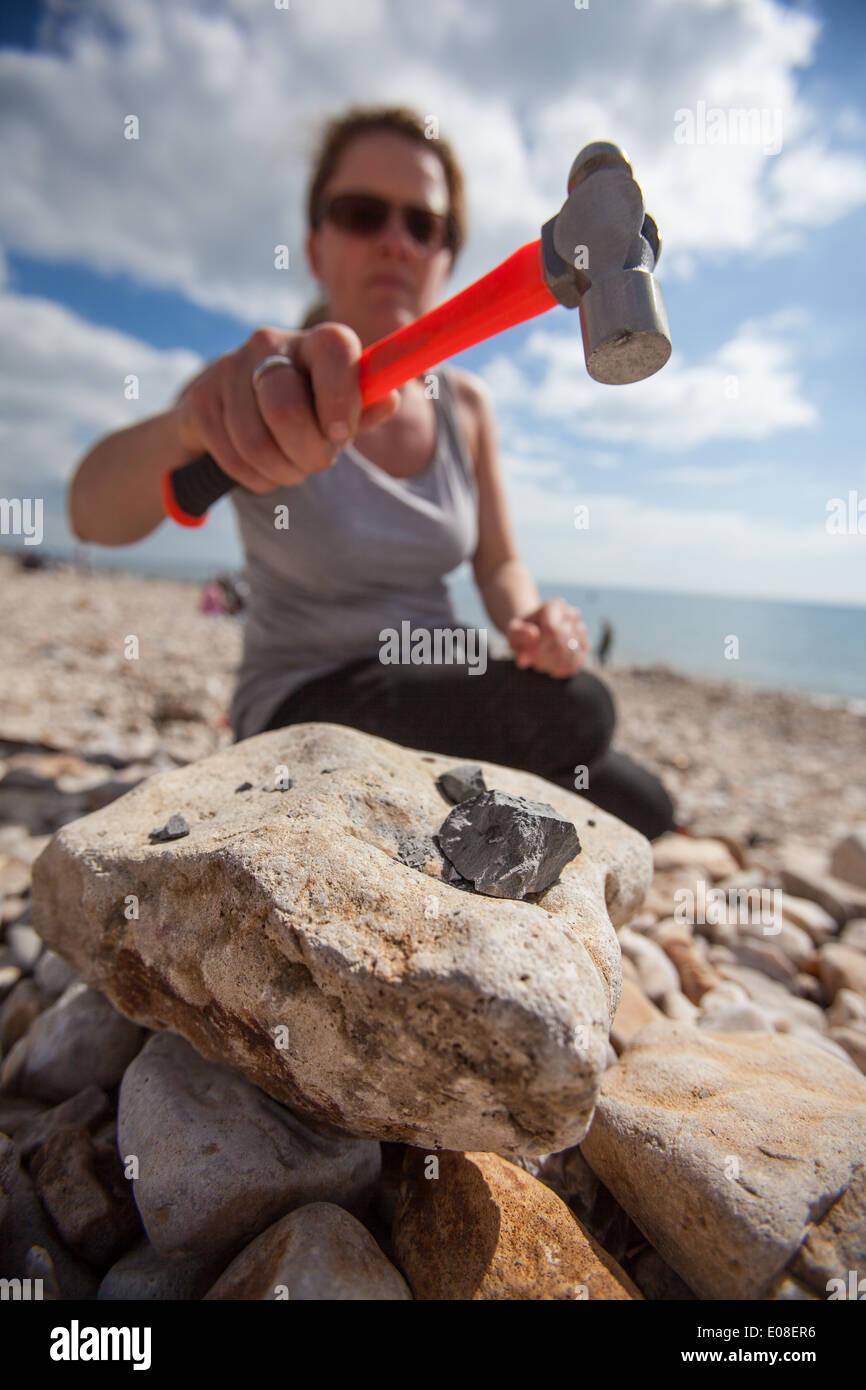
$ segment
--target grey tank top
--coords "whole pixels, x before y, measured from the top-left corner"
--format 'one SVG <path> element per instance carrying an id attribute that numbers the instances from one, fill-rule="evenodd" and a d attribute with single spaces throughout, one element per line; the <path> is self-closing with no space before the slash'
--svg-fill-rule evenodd
<path id="1" fill-rule="evenodd" d="M 419 628 L 454 627 L 457 621 L 443 577 L 473 555 L 478 542 L 478 494 L 474 466 L 456 416 L 452 382 L 446 369 L 438 370 L 439 397 L 433 399 L 437 425 L 437 443 L 431 464 L 414 478 L 396 479 L 368 460 L 350 443 L 339 453 L 333 465 L 296 486 L 279 488 L 262 495 L 236 487 L 230 495 L 238 517 L 249 587 L 242 658 L 229 714 L 236 741 L 260 733 L 283 700 L 302 685 L 355 659 L 379 656 L 381 629 L 394 627 L 399 635 L 404 620 Z M 288 528 L 280 529 L 276 523 L 288 509 Z"/>

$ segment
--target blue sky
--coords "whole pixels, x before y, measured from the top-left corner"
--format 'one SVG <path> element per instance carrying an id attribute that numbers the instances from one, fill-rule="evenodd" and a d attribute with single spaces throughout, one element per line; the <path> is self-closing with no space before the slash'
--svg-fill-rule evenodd
<path id="1" fill-rule="evenodd" d="M 454 359 L 486 380 L 496 406 L 502 464 L 521 554 L 539 581 L 866 603 L 866 534 L 827 531 L 828 504 L 853 492 L 866 517 L 866 455 L 863 447 L 866 155 L 866 6 L 858 0 L 787 4 L 772 0 L 591 0 L 584 11 L 563 0 L 441 0 L 296 0 L 279 12 L 271 0 L 90 0 L 49 4 L 6 4 L 0 16 L 0 496 L 44 498 L 45 549 L 61 554 L 74 544 L 65 522 L 65 487 L 80 457 L 103 434 L 165 409 L 180 386 L 209 360 L 236 347 L 261 323 L 294 325 L 315 293 L 303 259 L 303 197 L 317 122 L 351 102 L 400 100 L 436 117 L 460 156 L 467 178 L 471 235 L 450 286 L 454 293 L 532 237 L 563 200 L 565 175 L 577 150 L 591 139 L 611 139 L 625 148 L 664 239 L 659 271 L 675 350 L 666 368 L 645 383 L 616 389 L 592 382 L 585 373 L 577 315 L 560 308 Z M 243 558 L 230 505 L 225 499 L 196 533 L 166 522 L 146 542 L 108 553 L 113 563 L 240 566 Z M 757 109 L 783 134 L 776 151 L 733 134 L 723 143 L 676 141 L 676 111 Z M 132 111 L 141 119 L 138 142 L 122 139 L 123 118 Z M 141 377 L 141 399 L 125 401 L 122 382 L 129 372 Z M 290 245 L 291 270 L 274 270 L 272 247 Z M 589 528 L 573 527 L 577 504 L 589 507 Z"/>

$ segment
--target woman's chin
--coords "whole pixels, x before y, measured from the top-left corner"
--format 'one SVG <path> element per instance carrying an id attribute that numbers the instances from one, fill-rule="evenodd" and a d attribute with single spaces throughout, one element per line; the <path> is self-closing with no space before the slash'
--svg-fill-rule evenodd
<path id="1" fill-rule="evenodd" d="M 409 304 L 384 304 L 371 309 L 367 316 L 367 332 L 364 340 L 369 343 L 380 339 L 414 321 L 418 316 Z"/>

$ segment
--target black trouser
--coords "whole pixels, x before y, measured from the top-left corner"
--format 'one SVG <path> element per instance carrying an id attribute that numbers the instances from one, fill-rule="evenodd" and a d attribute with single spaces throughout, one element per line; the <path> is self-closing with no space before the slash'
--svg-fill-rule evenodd
<path id="1" fill-rule="evenodd" d="M 519 669 L 511 659 L 489 659 L 485 672 L 473 675 L 465 664 L 384 664 L 374 657 L 358 660 L 302 686 L 282 702 L 265 728 L 270 730 L 301 722 L 341 723 L 414 749 L 448 754 L 462 760 L 484 760 L 528 771 L 587 798 L 653 839 L 674 827 L 674 812 L 671 800 L 659 779 L 624 754 L 609 751 L 615 720 L 614 704 L 606 685 L 587 671 L 562 680 L 528 669 Z"/>

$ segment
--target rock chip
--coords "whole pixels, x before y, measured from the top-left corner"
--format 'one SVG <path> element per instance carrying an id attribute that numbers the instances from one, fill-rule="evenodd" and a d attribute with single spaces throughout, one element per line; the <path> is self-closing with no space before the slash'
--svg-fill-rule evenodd
<path id="1" fill-rule="evenodd" d="M 149 839 L 151 843 L 161 843 L 185 837 L 190 834 L 190 828 L 184 817 L 178 813 L 171 815 L 163 826 L 149 832 Z M 263 790 L 272 789 L 266 785 Z"/>
<path id="2" fill-rule="evenodd" d="M 616 1065 L 607 1071 L 593 1124 L 580 1148 L 590 1164 L 663 1258 L 701 1299 L 760 1299 L 793 1259 L 814 1216 L 823 1214 L 842 1197 L 862 1163 L 866 1133 L 866 1080 L 854 1069 L 801 1040 L 776 1034 L 734 1033 L 722 1035 L 667 1021 L 646 1027 Z"/>
<path id="3" fill-rule="evenodd" d="M 442 822 L 442 799 L 435 780 L 455 759 L 408 749 L 339 724 L 311 723 L 265 732 L 184 768 L 156 774 L 104 809 L 61 828 L 33 866 L 33 922 L 43 939 L 139 1024 L 184 1035 L 202 1055 L 230 1065 L 279 1101 L 354 1134 L 412 1144 L 513 1153 L 547 1153 L 569 1147 L 585 1134 L 607 1059 L 607 1036 L 620 999 L 620 954 L 613 926 L 634 916 L 651 875 L 651 847 L 640 834 L 570 792 L 529 773 L 484 763 L 484 777 L 507 794 L 548 803 L 567 820 L 593 812 L 592 847 L 563 868 L 560 880 L 534 903 L 496 899 L 451 887 L 435 862 L 421 872 L 399 861 L 402 835 L 432 836 Z M 149 846 L 146 831 L 173 810 L 185 815 L 192 832 L 180 842 Z M 256 791 L 276 764 L 292 767 L 292 802 Z M 138 898 L 139 918 L 127 920 L 123 907 L 130 893 Z M 238 798 L 233 789 L 246 779 L 255 789 Z"/>
<path id="4" fill-rule="evenodd" d="M 563 869 L 581 850 L 574 824 L 548 804 L 513 795 L 496 789 L 460 802 L 441 825 L 437 838 L 441 850 L 462 876 L 472 882 L 477 892 L 500 898 L 521 899 L 532 893 L 543 893 L 558 880 Z"/>
<path id="5" fill-rule="evenodd" d="M 185 1040 L 167 1032 L 152 1036 L 123 1076 L 118 1105 L 118 1150 L 125 1164 L 133 1155 L 139 1163 L 133 1191 L 150 1243 L 161 1256 L 233 1257 L 236 1251 L 279 1217 L 298 1206 L 319 1200 L 362 1206 L 381 1170 L 379 1144 L 330 1132 L 304 1121 L 227 1067 L 202 1059 Z"/>
<path id="6" fill-rule="evenodd" d="M 333 1204 L 319 1201 L 294 1210 L 264 1231 L 234 1259 L 204 1298 L 213 1300 L 370 1301 L 407 1301 L 413 1298 L 404 1278 L 387 1259 L 365 1227 L 348 1212 Z"/>
<path id="7" fill-rule="evenodd" d="M 392 1237 L 396 1256 L 417 1300 L 619 1300 L 642 1299 L 639 1290 L 553 1191 L 521 1168 L 496 1154 L 443 1152 L 433 1156 L 414 1149 L 406 1154 Z M 426 1176 L 436 1170 L 427 1161 L 434 1156 L 438 1160 L 438 1176 Z"/>
<path id="8" fill-rule="evenodd" d="M 439 775 L 435 782 L 447 800 L 455 804 L 480 794 L 488 790 L 486 786 L 480 765 L 467 763 L 456 766 Z"/>

